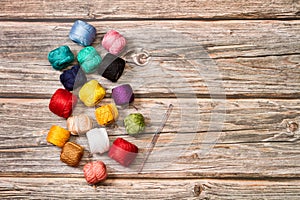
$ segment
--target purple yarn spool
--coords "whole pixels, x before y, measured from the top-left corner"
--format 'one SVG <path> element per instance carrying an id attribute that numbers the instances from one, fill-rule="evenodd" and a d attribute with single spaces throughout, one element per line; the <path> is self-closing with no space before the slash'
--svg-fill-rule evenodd
<path id="1" fill-rule="evenodd" d="M 118 86 L 112 89 L 112 98 L 113 98 L 116 105 L 121 105 L 128 104 L 132 102 L 133 102 L 134 98 L 134 94 L 132 89 L 130 85 L 128 84 L 124 84 L 119 86 Z"/>

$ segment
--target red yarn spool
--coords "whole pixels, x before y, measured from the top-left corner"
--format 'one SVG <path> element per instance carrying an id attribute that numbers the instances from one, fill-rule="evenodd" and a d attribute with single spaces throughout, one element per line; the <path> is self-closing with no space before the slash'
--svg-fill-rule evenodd
<path id="1" fill-rule="evenodd" d="M 113 143 L 113 144 L 110 149 L 108 154 L 109 156 L 110 157 L 118 162 L 122 165 L 126 167 L 130 165 L 135 159 L 138 153 L 138 147 L 135 145 L 121 138 L 117 138 Z"/>
<path id="2" fill-rule="evenodd" d="M 85 178 L 88 183 L 91 184 L 95 184 L 99 182 L 103 181 L 107 178 L 107 174 L 106 165 L 101 161 L 95 161 L 86 164 L 83 169 Z"/>
<path id="3" fill-rule="evenodd" d="M 76 105 L 77 101 L 77 97 L 67 90 L 65 89 L 57 89 L 56 91 L 51 98 L 49 105 L 49 107 L 50 111 L 59 116 L 67 119 L 72 113 L 73 107 Z"/>

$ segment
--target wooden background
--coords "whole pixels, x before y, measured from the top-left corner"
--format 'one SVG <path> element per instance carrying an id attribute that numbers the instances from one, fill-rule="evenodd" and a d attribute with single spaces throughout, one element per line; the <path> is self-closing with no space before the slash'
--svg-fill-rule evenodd
<path id="1" fill-rule="evenodd" d="M 177 0 L 173 1 L 143 0 L 137 1 L 129 0 L 111 1 L 105 0 L 85 1 L 31 0 L 19 1 L 1 0 L 0 5 L 0 156 L 0 199 L 56 199 L 60 198 L 75 199 L 79 198 L 112 199 L 300 199 L 300 164 L 299 129 L 292 132 L 285 126 L 292 122 L 299 123 L 300 102 L 300 0 L 294 0 L 246 0 L 235 1 L 231 0 Z M 119 83 L 131 82 L 137 97 L 134 104 L 148 119 L 147 133 L 139 138 L 133 138 L 125 135 L 121 122 L 108 130 L 111 141 L 118 136 L 124 137 L 140 146 L 141 155 L 134 165 L 138 166 L 145 150 L 145 145 L 150 139 L 169 103 L 173 103 L 175 107 L 158 143 L 155 151 L 167 144 L 174 135 L 182 133 L 195 136 L 193 140 L 184 139 L 174 146 L 170 145 L 170 158 L 179 147 L 188 150 L 172 161 L 170 167 L 165 167 L 164 158 L 151 157 L 142 174 L 137 174 L 135 169 L 122 170 L 105 156 L 101 156 L 108 164 L 109 178 L 103 183 L 98 185 L 96 189 L 86 184 L 82 171 L 83 165 L 92 159 L 86 153 L 78 168 L 67 167 L 59 161 L 59 149 L 45 142 L 45 138 L 51 125 L 55 124 L 65 126 L 65 121 L 51 113 L 48 109 L 49 99 L 56 89 L 62 87 L 58 79 L 60 72 L 53 70 L 47 59 L 48 52 L 62 45 L 69 45 L 76 53 L 82 48 L 68 40 L 68 34 L 73 22 L 78 19 L 83 19 L 97 27 L 97 39 L 93 45 L 100 49 L 100 41 L 107 30 L 114 29 L 122 33 L 134 47 L 141 45 L 152 54 L 152 63 L 143 68 L 128 66 Z M 209 59 L 209 65 L 217 66 L 219 77 L 207 82 L 206 71 L 198 61 Z M 105 102 L 110 102 L 110 90 L 114 85 L 96 75 L 91 75 L 102 82 L 108 92 Z M 212 116 L 221 116 L 222 130 L 211 128 Z M 226 102 L 211 98 L 210 84 L 220 93 L 213 94 L 217 96 L 226 95 Z M 207 142 L 206 135 L 218 138 L 217 142 Z M 86 145 L 86 137 L 74 138 L 74 140 Z M 123 115 L 135 110 L 131 107 L 120 111 Z M 222 90 L 216 89 L 215 81 L 222 84 Z M 210 149 L 204 154 L 198 154 L 204 148 Z M 178 49 L 190 56 L 177 54 Z M 203 51 L 199 55 L 199 46 Z M 203 74 L 197 72 L 197 66 Z M 188 112 L 183 121 L 183 114 Z M 166 34 L 170 31 L 177 34 Z"/>

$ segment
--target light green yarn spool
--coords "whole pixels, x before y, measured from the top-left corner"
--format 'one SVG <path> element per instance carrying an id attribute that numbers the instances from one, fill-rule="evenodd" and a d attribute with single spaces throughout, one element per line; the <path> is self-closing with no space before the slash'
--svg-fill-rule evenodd
<path id="1" fill-rule="evenodd" d="M 102 62 L 102 58 L 101 57 L 94 47 L 90 46 L 83 48 L 78 54 L 77 59 L 80 64 L 80 65 L 84 72 L 89 74 L 95 72 L 98 67 L 99 67 L 101 62 Z"/>
<path id="2" fill-rule="evenodd" d="M 145 121 L 143 115 L 139 113 L 131 113 L 133 114 L 129 114 L 124 120 L 124 123 L 126 131 L 128 134 L 133 135 L 143 132 L 145 128 Z"/>

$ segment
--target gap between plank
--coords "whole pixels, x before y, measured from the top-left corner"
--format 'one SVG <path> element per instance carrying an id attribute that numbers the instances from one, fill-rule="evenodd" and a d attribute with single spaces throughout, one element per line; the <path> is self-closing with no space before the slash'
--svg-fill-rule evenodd
<path id="1" fill-rule="evenodd" d="M 246 18 L 248 17 L 243 18 L 231 17 L 224 18 L 220 17 L 212 18 L 200 18 L 202 17 L 194 18 L 186 18 L 183 17 L 179 18 L 124 18 L 102 19 L 98 19 L 94 18 L 86 19 L 83 18 L 84 21 L 89 22 L 95 22 L 99 21 L 104 22 L 112 22 L 141 21 L 209 21 L 241 21 L 257 21 L 255 20 L 262 21 L 287 21 L 300 20 L 300 17 L 286 17 L 280 18 L 264 17 Z M 76 20 L 82 18 L 52 18 L 48 19 L 38 18 L 31 19 L 17 18 L 11 19 L 13 18 L 2 18 L 1 17 L 0 22 L 10 21 L 8 22 L 55 22 L 68 23 L 72 23 Z"/>
<path id="2" fill-rule="evenodd" d="M 300 97 L 300 93 L 292 93 L 288 94 L 276 93 L 268 93 L 252 94 L 248 93 L 250 94 L 240 94 L 226 95 L 225 99 L 231 100 L 240 99 L 256 99 L 254 100 L 261 99 L 272 99 L 276 100 L 279 99 L 288 100 L 292 100 L 299 99 Z M 47 94 L 39 94 L 17 93 L 19 94 L 13 93 L 0 93 L 0 99 L 22 99 L 35 100 L 39 99 L 43 100 L 44 99 L 49 99 L 50 101 L 51 95 Z M 195 98 L 195 94 L 184 93 L 173 95 L 175 94 L 167 93 L 150 93 L 148 94 L 135 94 L 135 98 L 153 99 L 154 98 L 158 99 L 175 98 Z M 206 99 L 211 99 L 211 98 L 210 94 L 196 94 L 196 98 L 205 100 Z M 224 99 L 223 94 L 217 95 L 219 94 L 214 94 L 214 99 L 219 99 L 216 97 L 220 96 L 220 99 Z M 111 98 L 111 94 L 107 94 L 104 98 Z"/>

